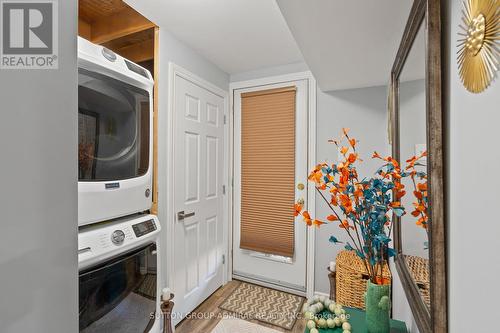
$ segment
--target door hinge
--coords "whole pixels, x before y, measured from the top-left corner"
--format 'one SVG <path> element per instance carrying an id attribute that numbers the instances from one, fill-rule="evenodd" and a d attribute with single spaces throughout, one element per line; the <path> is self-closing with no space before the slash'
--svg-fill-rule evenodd
<path id="1" fill-rule="evenodd" d="M 227 122 L 226 115 L 224 115 L 224 124 L 228 123 Z"/>
<path id="2" fill-rule="evenodd" d="M 222 185 L 222 192 L 224 196 L 226 193 L 226 186 L 224 185 Z"/>
<path id="3" fill-rule="evenodd" d="M 225 264 L 225 256 L 223 253 L 222 258 L 222 264 Z"/>

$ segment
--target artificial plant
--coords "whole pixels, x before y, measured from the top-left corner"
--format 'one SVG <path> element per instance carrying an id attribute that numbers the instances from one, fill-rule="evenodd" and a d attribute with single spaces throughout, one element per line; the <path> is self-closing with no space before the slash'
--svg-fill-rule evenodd
<path id="1" fill-rule="evenodd" d="M 387 258 L 395 255 L 394 249 L 389 247 L 393 215 L 402 216 L 406 212 L 400 200 L 406 193 L 401 182 L 402 171 L 399 163 L 391 157 L 381 157 L 376 151 L 372 157 L 383 162 L 381 166 L 372 176 L 363 178 L 359 177 L 356 165 L 361 161 L 356 149 L 357 140 L 349 136 L 349 129 L 344 128 L 341 139 L 329 141 L 336 145 L 343 159 L 337 164 L 322 163 L 316 166 L 309 174 L 308 180 L 314 183 L 317 191 L 332 212 L 326 218 L 327 222 L 313 218 L 298 202 L 295 206 L 295 216 L 301 215 L 308 226 L 314 226 L 319 227 L 326 223 L 338 223 L 339 227 L 345 231 L 350 240 L 345 245 L 345 249 L 354 251 L 363 261 L 371 281 L 378 284 L 383 284 L 383 267 L 387 262 Z M 333 234 L 329 241 L 336 244 L 343 243 Z"/>

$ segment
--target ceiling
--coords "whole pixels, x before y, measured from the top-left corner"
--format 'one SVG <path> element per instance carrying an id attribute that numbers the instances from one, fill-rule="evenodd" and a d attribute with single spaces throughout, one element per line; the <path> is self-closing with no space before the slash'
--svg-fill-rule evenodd
<path id="1" fill-rule="evenodd" d="M 124 0 L 149 19 L 174 35 L 227 73 L 232 74 L 305 61 L 315 76 L 321 89 L 325 91 L 384 85 L 388 84 L 391 68 L 413 0 L 307 0 Z M 423 51 L 410 55 L 408 67 L 404 69 L 407 79 L 421 78 L 424 59 Z M 424 46 L 422 42 L 418 49 Z"/>
<path id="2" fill-rule="evenodd" d="M 410 11 L 412 0 L 351 0 L 347 1 L 333 0 L 316 0 L 312 1 L 294 0 L 277 0 L 278 4 L 285 19 L 301 50 L 306 62 L 316 78 L 321 89 L 325 91 L 384 85 L 388 83 L 393 62 L 403 33 L 404 27 Z M 409 78 L 415 76 L 408 73 Z M 422 62 L 416 59 L 417 64 Z"/>
<path id="3" fill-rule="evenodd" d="M 303 61 L 300 51 L 275 1 L 271 0 L 124 0 L 130 5 L 159 26 L 165 28 L 175 36 L 212 62 L 228 74 L 233 74 L 280 65 L 288 64 Z"/>

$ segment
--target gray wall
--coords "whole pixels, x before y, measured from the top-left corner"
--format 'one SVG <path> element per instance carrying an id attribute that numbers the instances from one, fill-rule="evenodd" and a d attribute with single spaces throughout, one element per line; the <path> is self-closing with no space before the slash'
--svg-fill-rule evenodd
<path id="1" fill-rule="evenodd" d="M 1 149 L 0 186 L 1 229 L 0 234 L 0 331 L 4 333 L 32 332 L 49 333 L 78 332 L 77 205 L 77 105 L 76 20 L 67 20 L 77 17 L 77 0 L 72 0 L 59 1 L 59 70 L 0 70 L 0 95 L 2 118 L 0 122 L 0 145 Z"/>
<path id="2" fill-rule="evenodd" d="M 298 62 L 279 66 L 270 67 L 242 73 L 231 74 L 230 79 L 231 82 L 243 81 L 248 80 L 256 79 L 264 77 L 283 75 L 291 73 L 299 72 L 308 71 L 309 69 L 306 63 L 302 62 Z"/>
<path id="3" fill-rule="evenodd" d="M 456 63 L 456 42 L 461 13 L 461 1 L 450 1 L 450 10 L 446 12 L 448 21 L 447 27 L 452 34 L 448 37 L 448 49 L 445 54 L 449 63 L 447 78 L 449 82 L 448 92 L 449 104 L 447 111 L 447 133 L 448 145 L 446 150 L 448 161 L 447 201 L 448 209 L 448 263 L 449 331 L 454 333 L 471 332 L 481 327 L 481 331 L 498 331 L 498 278 L 500 274 L 500 264 L 498 246 L 500 234 L 498 211 L 500 180 L 497 174 L 500 161 L 499 139 L 500 107 L 500 83 L 498 78 L 486 91 L 480 94 L 468 93 L 461 84 Z M 471 320 L 470 311 L 471 307 L 477 311 L 476 320 Z"/>
<path id="4" fill-rule="evenodd" d="M 387 115 L 387 87 L 377 87 L 330 92 L 326 93 L 318 90 L 317 97 L 317 162 L 327 161 L 331 163 L 337 163 L 337 151 L 335 145 L 328 143 L 328 139 L 339 137 L 343 126 L 350 128 L 350 134 L 359 140 L 358 151 L 363 161 L 358 168 L 360 176 L 373 174 L 381 164 L 375 160 L 371 159 L 373 152 L 377 151 L 382 155 L 388 154 Z M 345 231 L 339 228 L 337 224 L 323 225 L 316 233 L 315 284 L 315 290 L 319 292 L 328 293 L 330 288 L 326 269 L 330 261 L 334 260 L 338 252 L 344 248 L 340 245 L 332 245 L 328 240 L 330 235 L 334 235 L 342 242 L 348 241 Z M 321 198 L 317 196 L 316 201 L 317 216 L 321 218 L 330 214 L 329 209 Z"/>
<path id="5" fill-rule="evenodd" d="M 426 111 L 425 88 L 425 81 L 424 79 L 400 83 L 400 143 L 401 163 L 405 164 L 405 161 L 416 154 L 415 147 L 416 144 L 426 144 Z M 413 203 L 415 199 L 413 192 L 414 187 L 411 178 L 403 178 L 403 184 L 405 185 L 407 194 L 402 201 L 403 206 L 406 208 L 407 214 L 402 217 L 402 240 L 403 250 L 404 254 L 419 256 L 424 258 L 428 258 L 428 250 L 426 250 L 427 234 L 425 230 L 416 224 L 417 219 L 410 214 L 413 209 Z M 422 160 L 423 164 L 426 161 Z"/>

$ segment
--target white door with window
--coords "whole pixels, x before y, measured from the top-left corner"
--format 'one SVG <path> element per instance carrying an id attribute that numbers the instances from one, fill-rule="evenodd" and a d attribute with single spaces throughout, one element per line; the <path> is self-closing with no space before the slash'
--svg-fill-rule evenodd
<path id="1" fill-rule="evenodd" d="M 299 80 L 268 85 L 234 90 L 234 185 L 233 236 L 233 277 L 301 294 L 306 292 L 307 242 L 307 228 L 300 218 L 294 219 L 294 202 L 301 199 L 307 208 L 308 80 Z M 292 112 L 284 110 L 293 106 Z"/>
<path id="2" fill-rule="evenodd" d="M 174 140 L 174 211 L 175 215 L 173 232 L 174 264 L 173 290 L 175 294 L 175 311 L 183 317 L 194 309 L 223 284 L 223 256 L 225 252 L 223 236 L 223 195 L 224 133 L 224 98 L 213 92 L 179 75 L 175 75 L 173 84 Z M 176 317 L 175 323 L 181 319 Z"/>

